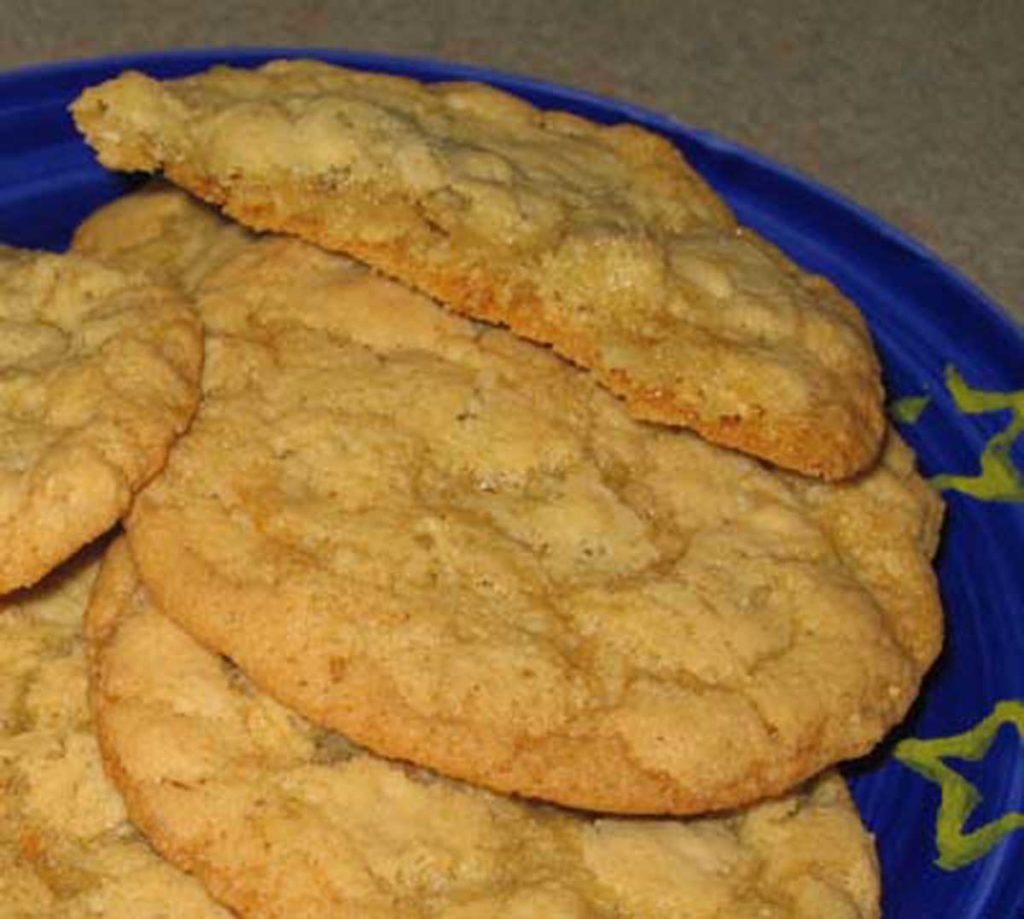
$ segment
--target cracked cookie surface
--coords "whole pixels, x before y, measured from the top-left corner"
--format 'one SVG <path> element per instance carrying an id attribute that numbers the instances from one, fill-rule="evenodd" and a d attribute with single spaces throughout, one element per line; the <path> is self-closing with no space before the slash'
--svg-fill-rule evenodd
<path id="1" fill-rule="evenodd" d="M 161 468 L 171 443 L 189 422 L 198 398 L 203 336 L 197 319 L 183 296 L 138 274 L 122 272 L 77 255 L 58 255 L 0 247 L 0 533 L 0 594 L 33 583 L 83 545 L 107 530 L 128 508 L 135 491 Z"/>
<path id="2" fill-rule="evenodd" d="M 122 800 L 104 773 L 87 703 L 87 667 L 81 631 L 89 590 L 98 568 L 99 548 L 89 547 L 36 586 L 0 599 L 0 919 L 166 919 L 228 919 L 228 914 L 207 896 L 198 883 L 158 857 L 128 821 Z"/>
<path id="3" fill-rule="evenodd" d="M 503 323 L 588 368 L 639 417 L 688 426 L 711 440 L 826 479 L 845 478 L 876 459 L 885 429 L 878 364 L 865 324 L 855 307 L 824 279 L 806 274 L 751 230 L 743 228 L 667 140 L 631 125 L 602 127 L 565 113 L 541 111 L 507 94 L 479 84 L 425 84 L 307 61 L 280 61 L 254 71 L 226 68 L 163 83 L 133 72 L 84 93 L 72 107 L 77 124 L 109 168 L 166 172 L 167 176 L 255 229 L 285 231 L 356 257 L 476 318 Z"/>
<path id="4" fill-rule="evenodd" d="M 245 917 L 357 917 L 361 919 L 478 919 L 526 917 L 632 919 L 655 916 L 749 919 L 866 919 L 878 916 L 878 875 L 873 846 L 840 779 L 832 775 L 786 797 L 728 817 L 686 820 L 601 818 L 515 801 L 367 754 L 338 735 L 316 728 L 258 691 L 228 660 L 206 650 L 155 608 L 138 579 L 125 545 L 109 553 L 89 612 L 88 632 L 94 667 L 92 687 L 101 747 L 134 819 L 167 857 L 198 875 L 214 894 Z"/>
<path id="5" fill-rule="evenodd" d="M 375 750 L 500 790 L 606 811 L 693 813 L 736 806 L 784 790 L 836 760 L 863 754 L 904 714 L 941 642 L 941 614 L 931 565 L 942 504 L 915 472 L 911 453 L 892 433 L 879 467 L 855 482 L 831 485 L 780 472 L 684 432 L 632 420 L 619 402 L 580 370 L 502 330 L 471 323 L 341 257 L 286 239 L 264 239 L 205 279 L 196 300 L 208 332 L 203 406 L 161 478 L 139 495 L 127 531 L 145 581 L 161 608 L 207 646 L 230 656 L 260 687 L 293 708 Z"/>
<path id="6" fill-rule="evenodd" d="M 160 180 L 151 180 L 139 188 L 99 208 L 78 226 L 73 237 L 71 248 L 76 254 L 95 258 L 122 270 L 142 272 L 161 283 L 179 288 L 191 296 L 204 277 L 252 243 L 256 235 L 237 224 L 223 219 L 216 210 Z"/>

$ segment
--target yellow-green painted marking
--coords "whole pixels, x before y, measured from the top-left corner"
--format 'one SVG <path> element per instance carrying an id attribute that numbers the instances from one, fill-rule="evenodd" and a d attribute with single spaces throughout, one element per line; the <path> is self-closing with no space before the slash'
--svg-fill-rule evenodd
<path id="1" fill-rule="evenodd" d="M 917 422 L 930 401 L 930 397 L 926 395 L 908 396 L 895 400 L 889 407 L 890 415 L 897 423 L 912 424 Z"/>
<path id="2" fill-rule="evenodd" d="M 1011 451 L 1015 442 L 1024 432 L 1024 390 L 1004 392 L 975 389 L 966 383 L 955 367 L 951 365 L 946 368 L 946 385 L 958 410 L 966 414 L 980 414 L 1009 410 L 1010 419 L 1006 426 L 988 440 L 979 459 L 980 473 L 974 476 L 950 474 L 940 474 L 931 479 L 933 485 L 941 490 L 956 490 L 985 501 L 1024 501 L 1024 477 L 1011 456 Z"/>
<path id="3" fill-rule="evenodd" d="M 970 832 L 964 832 L 965 824 L 983 796 L 972 783 L 943 761 L 949 757 L 978 762 L 985 757 L 1002 725 L 1011 723 L 1024 741 L 1024 700 L 1007 700 L 997 704 L 992 713 L 969 730 L 956 735 L 931 739 L 906 739 L 895 746 L 894 755 L 906 766 L 939 786 L 941 799 L 936 818 L 937 865 L 947 871 L 960 868 L 984 856 L 1002 839 L 1015 830 L 1024 829 L 1024 812 L 1010 811 Z"/>

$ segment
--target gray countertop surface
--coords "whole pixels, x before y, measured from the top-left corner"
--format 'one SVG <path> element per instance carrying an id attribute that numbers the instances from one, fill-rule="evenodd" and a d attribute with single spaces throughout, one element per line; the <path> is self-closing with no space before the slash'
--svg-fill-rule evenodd
<path id="1" fill-rule="evenodd" d="M 335 47 L 425 57 L 479 65 L 562 83 L 646 106 L 751 147 L 840 191 L 922 242 L 978 285 L 1019 323 L 1024 319 L 1024 87 L 1024 3 L 1019 0 L 808 2 L 801 0 L 588 2 L 584 0 L 440 0 L 436 2 L 309 0 L 132 3 L 115 0 L 1 0 L 0 69 L 120 52 L 192 47 L 262 45 Z"/>

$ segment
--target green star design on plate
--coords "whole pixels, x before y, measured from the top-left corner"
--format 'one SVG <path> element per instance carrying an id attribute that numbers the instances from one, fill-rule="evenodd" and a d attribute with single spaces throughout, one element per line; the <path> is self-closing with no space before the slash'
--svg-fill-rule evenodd
<path id="1" fill-rule="evenodd" d="M 1015 442 L 1024 435 L 1024 390 L 1002 392 L 981 390 L 970 386 L 953 365 L 947 365 L 945 375 L 946 387 L 958 412 L 967 416 L 1008 411 L 1009 419 L 1005 427 L 988 439 L 978 459 L 980 471 L 973 475 L 945 473 L 931 477 L 931 482 L 936 489 L 957 491 L 985 501 L 1024 502 L 1024 474 L 1014 462 L 1012 452 Z M 911 395 L 898 399 L 889 406 L 889 414 L 898 424 L 916 424 L 931 401 L 929 395 Z"/>
<path id="2" fill-rule="evenodd" d="M 1002 725 L 1011 723 L 1016 729 L 1020 738 L 1024 742 L 1024 700 L 1007 700 L 997 704 L 991 714 L 967 731 L 953 736 L 930 739 L 905 739 L 896 746 L 894 754 L 903 764 L 939 786 L 941 798 L 936 821 L 937 866 L 947 870 L 953 870 L 964 866 L 988 853 L 1000 840 L 1016 829 L 1024 829 L 1024 812 L 1010 812 L 968 833 L 963 830 L 971 814 L 982 799 L 982 795 L 972 783 L 943 761 L 949 757 L 978 762 L 985 757 Z"/>

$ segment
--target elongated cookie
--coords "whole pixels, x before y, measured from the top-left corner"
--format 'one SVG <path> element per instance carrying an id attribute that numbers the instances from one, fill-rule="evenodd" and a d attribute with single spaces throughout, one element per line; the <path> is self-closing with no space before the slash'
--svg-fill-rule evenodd
<path id="1" fill-rule="evenodd" d="M 0 600 L 0 918 L 5 919 L 227 919 L 228 913 L 211 900 L 194 880 L 159 857 L 128 823 L 122 799 L 104 774 L 87 704 L 87 667 L 81 634 L 83 614 L 98 565 L 99 551 L 92 546 L 35 587 Z"/>
<path id="2" fill-rule="evenodd" d="M 905 711 L 940 644 L 940 610 L 929 560 L 937 535 L 941 502 L 914 472 L 912 455 L 893 433 L 879 468 L 853 484 L 829 485 L 778 471 L 680 430 L 637 422 L 587 374 L 502 330 L 469 322 L 346 259 L 288 239 L 264 239 L 206 279 L 196 300 L 208 332 L 203 405 L 161 477 L 141 494 L 126 525 L 144 579 L 162 609 L 206 645 L 232 658 L 260 687 L 293 708 L 375 750 L 503 791 L 607 811 L 692 813 L 738 805 L 788 788 L 836 760 L 865 753 Z"/>
<path id="3" fill-rule="evenodd" d="M 351 254 L 476 318 L 500 322 L 590 369 L 639 417 L 691 427 L 709 439 L 830 480 L 865 469 L 876 458 L 885 430 L 878 365 L 863 321 L 855 307 L 824 279 L 805 274 L 754 232 L 737 226 L 730 213 L 667 141 L 633 126 L 602 127 L 562 112 L 544 112 L 490 87 L 465 83 L 425 84 L 306 61 L 280 61 L 254 71 L 223 68 L 166 83 L 132 72 L 85 92 L 73 106 L 74 119 L 105 165 L 117 169 L 163 171 L 168 177 L 254 228 L 291 232 L 325 247 Z"/>
<path id="4" fill-rule="evenodd" d="M 198 320 L 182 296 L 140 275 L 116 270 L 80 256 L 29 252 L 0 247 L 0 582 L 0 593 L 33 583 L 83 545 L 108 529 L 127 509 L 136 490 L 161 468 L 172 440 L 185 428 L 197 404 L 203 339 Z"/>
<path id="5" fill-rule="evenodd" d="M 831 776 L 793 795 L 726 818 L 690 820 L 598 819 L 503 798 L 369 755 L 339 736 L 315 728 L 259 692 L 230 662 L 207 651 L 154 608 L 136 575 L 124 545 L 113 547 L 104 566 L 89 614 L 88 630 L 94 663 L 93 699 L 103 754 L 135 820 L 167 857 L 197 875 L 215 896 L 247 917 L 389 917 L 508 917 L 684 917 L 688 919 L 878 916 L 878 874 L 872 845 L 839 778 Z"/>

